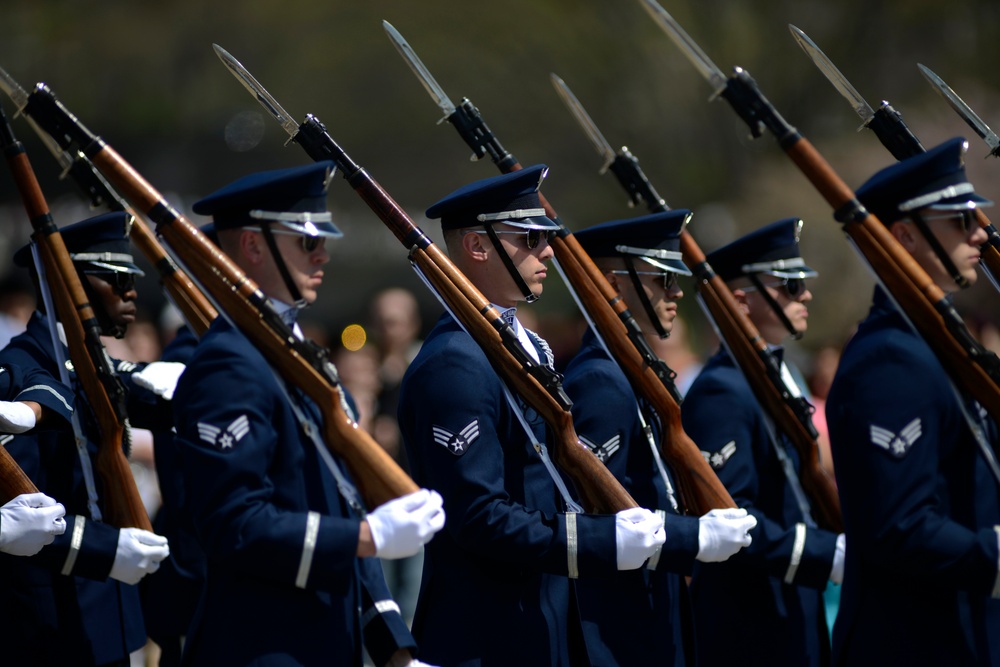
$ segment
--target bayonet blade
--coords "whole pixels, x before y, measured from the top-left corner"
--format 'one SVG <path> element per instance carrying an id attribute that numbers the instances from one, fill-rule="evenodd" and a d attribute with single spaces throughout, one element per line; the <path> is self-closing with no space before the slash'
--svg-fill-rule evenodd
<path id="1" fill-rule="evenodd" d="M 989 127 L 957 94 L 954 90 L 931 70 L 922 64 L 917 65 L 924 76 L 949 104 L 965 121 L 987 144 L 991 149 L 991 154 L 997 155 L 1000 151 L 1000 137 L 994 132 Z"/>
<path id="2" fill-rule="evenodd" d="M 10 98 L 14 103 L 17 108 L 18 113 L 23 110 L 28 103 L 28 93 L 4 70 L 0 67 L 0 87 Z"/>
<path id="3" fill-rule="evenodd" d="M 557 92 L 590 139 L 598 153 L 604 160 L 604 164 L 600 171 L 601 174 L 605 173 L 616 158 L 616 154 L 589 115 L 563 80 L 554 73 L 550 73 L 550 78 Z"/>
<path id="4" fill-rule="evenodd" d="M 436 104 L 441 108 L 445 115 L 439 122 L 445 120 L 455 112 L 456 108 L 441 86 L 437 82 L 412 48 L 397 30 L 387 21 L 383 20 L 383 27 L 395 47 L 417 77 Z"/>
<path id="5" fill-rule="evenodd" d="M 292 139 L 299 133 L 299 123 L 294 120 L 254 77 L 250 74 L 248 70 L 227 51 L 217 44 L 213 44 L 213 48 L 220 59 L 237 79 L 277 121 Z"/>
<path id="6" fill-rule="evenodd" d="M 796 41 L 818 68 L 837 90 L 846 98 L 863 122 L 859 130 L 867 126 L 871 121 L 876 113 L 873 109 L 832 62 L 822 51 L 804 32 L 793 25 L 789 24 L 789 28 Z"/>
<path id="7" fill-rule="evenodd" d="M 714 89 L 713 98 L 725 90 L 727 83 L 727 78 L 723 73 L 709 58 L 698 45 L 683 29 L 664 8 L 654 0 L 641 0 L 642 5 L 650 15 L 661 27 L 689 59 L 695 67 L 710 84 Z"/>

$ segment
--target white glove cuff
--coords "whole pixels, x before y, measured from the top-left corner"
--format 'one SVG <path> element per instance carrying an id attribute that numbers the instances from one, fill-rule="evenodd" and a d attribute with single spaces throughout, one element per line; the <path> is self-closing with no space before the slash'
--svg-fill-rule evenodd
<path id="1" fill-rule="evenodd" d="M 15 434 L 19 434 L 28 431 L 36 425 L 36 420 L 34 412 L 30 407 L 23 403 L 14 401 L 10 402 L 6 401 L 0 401 L 0 432 Z"/>

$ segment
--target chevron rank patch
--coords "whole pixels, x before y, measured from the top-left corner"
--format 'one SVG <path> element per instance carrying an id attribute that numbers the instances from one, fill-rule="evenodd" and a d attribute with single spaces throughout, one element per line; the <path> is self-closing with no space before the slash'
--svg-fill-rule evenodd
<path id="1" fill-rule="evenodd" d="M 888 429 L 874 425 L 870 425 L 870 432 L 871 442 L 878 447 L 885 450 L 897 458 L 902 458 L 922 435 L 922 425 L 920 417 L 914 419 L 902 428 L 897 434 Z"/>
<path id="2" fill-rule="evenodd" d="M 247 415 L 241 415 L 224 428 L 201 422 L 197 424 L 200 439 L 206 442 L 221 451 L 228 451 L 249 432 L 249 421 Z"/>
<path id="3" fill-rule="evenodd" d="M 713 469 L 721 469 L 736 451 L 736 444 L 734 439 L 722 447 L 719 451 L 712 453 L 701 450 L 702 455 Z"/>
<path id="4" fill-rule="evenodd" d="M 615 435 L 604 443 L 600 444 L 595 443 L 583 436 L 579 436 L 580 441 L 590 449 L 597 457 L 602 462 L 607 462 L 611 456 L 620 449 L 620 435 Z"/>
<path id="5" fill-rule="evenodd" d="M 468 448 L 479 436 L 480 432 L 478 419 L 475 419 L 457 433 L 452 432 L 447 429 L 436 425 L 432 426 L 432 430 L 434 441 L 447 449 L 456 456 L 462 456 Z"/>

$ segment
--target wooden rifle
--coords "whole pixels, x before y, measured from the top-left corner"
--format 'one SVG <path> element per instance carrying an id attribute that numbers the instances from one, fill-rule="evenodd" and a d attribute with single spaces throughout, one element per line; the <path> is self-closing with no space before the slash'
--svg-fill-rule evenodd
<path id="1" fill-rule="evenodd" d="M 63 323 L 70 359 L 97 424 L 99 433 L 98 450 L 93 466 L 102 482 L 104 518 L 106 522 L 117 527 L 135 527 L 150 531 L 151 525 L 123 448 L 129 432 L 125 407 L 126 391 L 100 339 L 101 330 L 93 309 L 88 300 L 77 271 L 56 226 L 23 146 L 15 137 L 6 117 L 0 108 L 0 136 L 7 160 L 34 231 L 33 238 L 36 243 L 53 298 L 56 312 L 47 315 Z"/>
<path id="2" fill-rule="evenodd" d="M 512 327 L 506 323 L 494 307 L 409 217 L 379 184 L 335 143 L 319 120 L 309 114 L 294 138 L 314 160 L 329 159 L 336 163 L 351 186 L 408 250 L 410 260 L 427 278 L 455 316 L 481 347 L 500 377 L 544 418 L 555 440 L 551 451 L 553 461 L 570 477 L 587 511 L 598 513 L 613 513 L 637 505 L 625 489 L 592 452 L 578 440 L 570 411 L 571 403 L 561 384 L 561 376 L 534 362 L 520 344 Z"/>
<path id="3" fill-rule="evenodd" d="M 161 286 L 171 301 L 181 312 L 185 320 L 196 336 L 200 337 L 206 332 L 218 313 L 212 304 L 184 271 L 180 269 L 164 249 L 147 223 L 105 180 L 86 156 L 78 150 L 73 155 L 62 148 L 29 117 L 29 123 L 63 169 L 63 177 L 69 175 L 94 209 L 105 207 L 128 212 L 134 220 L 130 228 L 130 239 L 159 274 Z"/>
<path id="4" fill-rule="evenodd" d="M 310 341 L 299 340 L 272 307 L 268 299 L 252 280 L 199 230 L 174 208 L 127 162 L 99 137 L 92 133 L 58 101 L 47 86 L 40 83 L 30 95 L 25 95 L 24 113 L 31 117 L 66 150 L 80 150 L 115 188 L 141 213 L 156 224 L 156 231 L 169 245 L 188 271 L 208 293 L 225 314 L 288 383 L 299 388 L 317 404 L 323 416 L 323 439 L 327 447 L 345 462 L 367 506 L 372 509 L 389 500 L 417 491 L 418 487 L 379 444 L 350 417 L 342 406 L 339 376 L 326 351 Z"/>
<path id="5" fill-rule="evenodd" d="M 981 404 L 994 420 L 1000 420 L 1000 359 L 976 341 L 942 289 L 936 285 L 914 258 L 899 244 L 881 221 L 865 209 L 855 195 L 807 139 L 781 117 L 746 71 L 737 66 L 732 76 L 726 77 L 666 11 L 654 0 L 642 0 L 646 9 L 716 90 L 717 96 L 724 98 L 748 125 L 754 138 L 759 138 L 766 129 L 777 139 L 779 146 L 833 208 L 835 217 L 905 316 L 930 347 L 958 387 Z M 988 445 L 976 439 L 999 484 L 1000 470 Z"/>
<path id="6" fill-rule="evenodd" d="M 628 306 L 562 222 L 548 200 L 540 194 L 546 215 L 560 224 L 560 228 L 550 240 L 556 259 L 570 287 L 589 316 L 597 332 L 637 393 L 650 403 L 662 422 L 661 455 L 673 472 L 686 512 L 700 515 L 714 508 L 735 507 L 735 503 L 696 445 L 683 429 L 680 410 L 681 396 L 674 382 L 676 374 L 653 352 Z M 453 104 L 400 34 L 387 22 L 382 23 L 391 40 L 468 146 L 472 149 L 476 159 L 489 156 L 502 174 L 522 169 L 517 159 L 503 148 L 483 119 L 478 109 L 466 97 L 457 105 Z"/>

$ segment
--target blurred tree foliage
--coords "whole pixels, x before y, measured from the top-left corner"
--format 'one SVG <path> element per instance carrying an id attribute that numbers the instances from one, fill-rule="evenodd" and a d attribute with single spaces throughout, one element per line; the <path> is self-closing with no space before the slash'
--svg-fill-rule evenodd
<path id="1" fill-rule="evenodd" d="M 600 161 L 549 83 L 550 71 L 563 77 L 613 145 L 626 145 L 639 157 L 646 173 L 671 206 L 695 210 L 691 230 L 706 252 L 764 223 L 791 215 L 805 218 L 804 255 L 822 275 L 814 283 L 811 332 L 802 345 L 839 344 L 867 309 L 872 280 L 846 244 L 827 206 L 768 136 L 754 142 L 726 103 L 706 101 L 711 90 L 635 0 L 510 0 L 487 3 L 449 1 L 215 2 L 184 0 L 156 3 L 45 0 L 34 3 L 5 3 L 0 65 L 26 88 L 43 80 L 83 122 L 110 143 L 183 212 L 202 195 L 247 172 L 302 164 L 307 158 L 219 63 L 210 45 L 226 47 L 294 115 L 317 114 L 335 138 L 433 237 L 438 230 L 421 214 L 432 202 L 468 181 L 495 175 L 493 164 L 469 163 L 467 149 L 449 126 L 434 126 L 441 115 L 390 44 L 380 25 L 385 18 L 402 33 L 455 102 L 468 95 L 502 143 L 525 164 L 544 162 L 552 169 L 544 191 L 572 230 L 639 213 L 626 208 L 624 194 L 610 175 L 598 176 Z M 786 27 L 791 22 L 811 36 L 873 106 L 888 98 L 927 147 L 959 134 L 970 138 L 969 171 L 980 192 L 996 200 L 998 163 L 980 158 L 988 149 L 926 84 L 915 65 L 923 62 L 945 79 L 988 121 L 1000 126 L 995 65 L 1000 47 L 990 32 L 1000 19 L 1000 4 L 984 0 L 790 1 L 686 0 L 662 3 L 725 72 L 736 64 L 748 70 L 780 113 L 814 143 L 849 185 L 855 186 L 893 160 L 870 132 L 857 133 L 858 118 L 795 44 Z M 419 293 L 429 317 L 440 309 L 408 268 L 403 248 L 339 178 L 329 201 L 348 237 L 335 248 L 328 291 L 314 312 L 334 330 L 365 317 L 366 302 L 379 287 L 401 283 Z M 25 143 L 58 221 L 65 225 L 89 214 L 26 125 L 18 120 L 14 129 Z M 10 232 L 0 239 L 0 258 L 27 240 L 29 229 L 10 179 L 0 177 L 0 211 Z M 982 282 L 959 299 L 964 311 L 996 321 L 996 293 Z M 573 303 L 554 277 L 538 312 L 571 318 Z M 682 306 L 696 333 L 707 328 L 691 297 Z M 146 279 L 144 303 L 151 312 L 161 304 L 153 277 Z"/>

